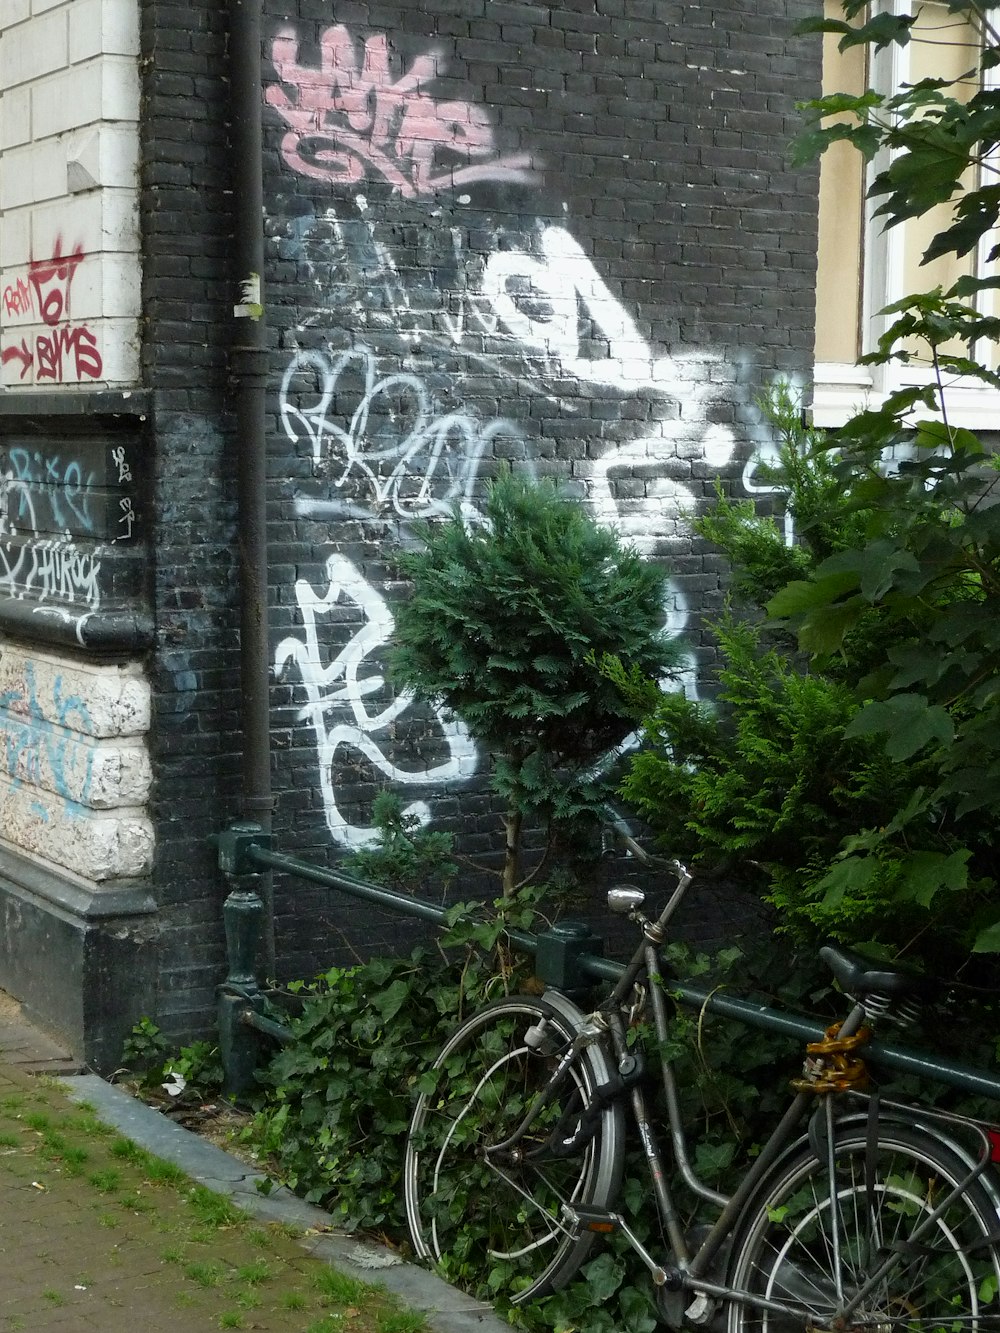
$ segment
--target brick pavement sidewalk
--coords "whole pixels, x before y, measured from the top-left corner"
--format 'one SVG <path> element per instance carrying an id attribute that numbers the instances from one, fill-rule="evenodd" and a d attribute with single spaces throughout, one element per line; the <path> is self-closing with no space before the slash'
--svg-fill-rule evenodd
<path id="1" fill-rule="evenodd" d="M 0 1330 L 63 1330 L 67 1333 L 189 1333 L 228 1328 L 294 1333 L 329 1333 L 338 1328 L 360 1333 L 415 1333 L 426 1328 L 423 1316 L 405 1311 L 382 1293 L 310 1256 L 288 1228 L 260 1223 L 235 1209 L 228 1199 L 188 1180 L 176 1165 L 153 1156 L 97 1119 L 86 1103 L 74 1104 L 57 1084 L 6 1066 L 0 1070 Z"/>
<path id="2" fill-rule="evenodd" d="M 269 1333 L 409 1333 L 510 1333 L 493 1311 L 383 1248 L 329 1230 L 329 1215 L 279 1188 L 264 1196 L 256 1189 L 259 1174 L 98 1077 L 84 1074 L 67 1050 L 24 1018 L 19 1004 L 0 990 L 0 1318 L 0 1333 L 91 1333 L 205 1333 L 222 1327 Z M 370 1289 L 373 1280 L 403 1304 Z"/>

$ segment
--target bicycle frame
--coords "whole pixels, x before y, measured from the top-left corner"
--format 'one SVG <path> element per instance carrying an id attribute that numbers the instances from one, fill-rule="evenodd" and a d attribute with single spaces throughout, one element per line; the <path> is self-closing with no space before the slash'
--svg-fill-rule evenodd
<path id="1" fill-rule="evenodd" d="M 732 1196 L 721 1195 L 700 1180 L 691 1165 L 672 1066 L 663 1052 L 670 1033 L 665 994 L 659 982 L 662 966 L 660 952 L 666 927 L 692 879 L 681 866 L 678 887 L 655 922 L 646 921 L 634 906 L 629 914 L 643 929 L 643 939 L 606 1001 L 584 1022 L 541 1093 L 511 1137 L 487 1151 L 489 1156 L 502 1155 L 517 1143 L 557 1091 L 574 1057 L 586 1046 L 609 1039 L 622 1085 L 614 1095 L 628 1097 L 670 1252 L 664 1264 L 648 1252 L 619 1213 L 588 1217 L 585 1209 L 576 1209 L 568 1220 L 574 1225 L 597 1230 L 620 1230 L 650 1272 L 656 1287 L 694 1297 L 684 1314 L 688 1323 L 706 1324 L 714 1312 L 716 1298 L 742 1302 L 764 1310 L 799 1318 L 808 1312 L 792 1304 L 728 1287 L 712 1277 L 712 1264 L 735 1229 L 744 1208 L 776 1161 L 801 1135 L 801 1127 L 811 1113 L 823 1115 L 830 1190 L 835 1191 L 834 1145 L 838 1103 L 857 1093 L 799 1090 Z M 693 1253 L 689 1246 L 669 1184 L 664 1159 L 642 1087 L 632 1078 L 637 1062 L 628 1045 L 624 1015 L 635 1016 L 645 1004 L 647 983 L 657 1041 L 673 1159 L 687 1188 L 719 1209 L 719 1216 Z M 924 1120 L 960 1125 L 978 1137 L 978 1155 L 960 1149 L 968 1173 L 923 1220 L 909 1239 L 913 1244 L 932 1229 L 960 1195 L 985 1174 L 992 1150 L 985 1132 L 973 1122 L 943 1112 L 929 1112 Z M 847 1303 L 842 1313 L 845 1324 L 879 1283 L 901 1260 L 896 1254 L 878 1264 Z M 838 1030 L 838 1039 L 850 1037 L 859 1031 L 866 1015 L 862 1005 L 856 1003 Z M 868 1134 L 877 1136 L 879 1100 L 866 1098 Z M 889 1103 L 898 1112 L 911 1109 Z M 954 1148 L 953 1139 L 936 1130 Z"/>

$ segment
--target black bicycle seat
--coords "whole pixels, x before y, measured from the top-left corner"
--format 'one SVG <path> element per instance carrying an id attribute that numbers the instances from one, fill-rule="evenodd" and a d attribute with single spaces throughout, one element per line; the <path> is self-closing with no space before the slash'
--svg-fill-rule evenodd
<path id="1" fill-rule="evenodd" d="M 900 999 L 911 995 L 927 1001 L 939 994 L 943 984 L 938 980 L 897 964 L 889 964 L 883 960 L 875 959 L 837 944 L 823 946 L 819 951 L 821 959 L 830 967 L 836 980 L 847 994 L 858 999 L 877 994 L 890 999 Z"/>

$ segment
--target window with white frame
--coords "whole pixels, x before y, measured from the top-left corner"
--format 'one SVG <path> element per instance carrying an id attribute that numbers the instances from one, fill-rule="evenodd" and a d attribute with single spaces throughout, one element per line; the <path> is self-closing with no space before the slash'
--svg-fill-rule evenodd
<path id="1" fill-rule="evenodd" d="M 985 250 L 959 258 L 951 254 L 922 265 L 920 261 L 929 241 L 950 219 L 949 205 L 886 230 L 874 213 L 879 203 L 865 200 L 870 180 L 887 165 L 884 155 L 866 165 L 856 149 L 840 142 L 824 153 L 820 172 L 819 239 L 813 419 L 819 426 L 839 426 L 855 411 L 896 388 L 928 378 L 930 366 L 915 354 L 910 364 L 875 367 L 860 366 L 857 359 L 874 348 L 889 320 L 878 312 L 907 294 L 953 284 L 961 275 L 985 271 Z M 823 92 L 861 93 L 868 86 L 884 94 L 929 77 L 955 81 L 952 96 L 972 96 L 977 89 L 979 36 L 964 14 L 951 13 L 943 0 L 887 0 L 877 7 L 916 17 L 906 46 L 890 45 L 874 55 L 863 45 L 840 51 L 836 34 L 824 37 Z M 949 390 L 949 417 L 958 424 L 995 430 L 1000 422 L 1000 394 L 972 380 L 954 383 Z M 995 348 L 976 348 L 977 355 L 996 366 Z M 843 17 L 837 0 L 826 0 L 827 17 Z"/>

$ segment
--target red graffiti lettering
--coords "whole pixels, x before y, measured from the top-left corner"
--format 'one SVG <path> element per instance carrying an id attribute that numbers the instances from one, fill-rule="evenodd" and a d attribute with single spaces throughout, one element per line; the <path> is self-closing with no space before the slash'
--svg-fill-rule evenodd
<path id="1" fill-rule="evenodd" d="M 0 362 L 5 365 L 14 361 L 21 361 L 21 368 L 19 378 L 23 380 L 33 365 L 34 357 L 25 339 L 22 338 L 20 347 L 14 345 L 4 348 L 0 356 Z"/>
<path id="2" fill-rule="evenodd" d="M 36 379 L 58 381 L 100 378 L 103 371 L 103 361 L 97 346 L 96 335 L 85 325 L 66 325 L 52 331 L 51 336 L 37 335 L 35 346 L 37 361 Z"/>
<path id="3" fill-rule="evenodd" d="M 41 316 L 46 325 L 54 326 L 70 315 L 70 289 L 77 266 L 82 262 L 83 254 L 82 246 L 77 246 L 72 253 L 62 256 L 61 238 L 56 241 L 54 255 L 48 260 L 30 261 L 28 275 L 35 292 Z"/>
<path id="4" fill-rule="evenodd" d="M 3 308 L 6 315 L 20 315 L 30 313 L 34 307 L 32 289 L 23 278 L 18 278 L 17 283 L 6 286 L 3 293 Z"/>
<path id="5" fill-rule="evenodd" d="M 289 166 L 302 174 L 334 183 L 354 184 L 374 170 L 407 198 L 486 179 L 533 181 L 529 154 L 498 156 L 487 111 L 462 101 L 436 101 L 420 89 L 440 74 L 440 53 L 433 50 L 419 56 L 395 79 L 387 38 L 383 33 L 366 39 L 361 57 L 346 27 L 340 25 L 325 29 L 320 40 L 320 68 L 299 64 L 299 47 L 293 31 L 284 28 L 272 41 L 272 60 L 281 84 L 267 88 L 266 99 L 290 126 L 282 142 L 282 153 Z"/>

